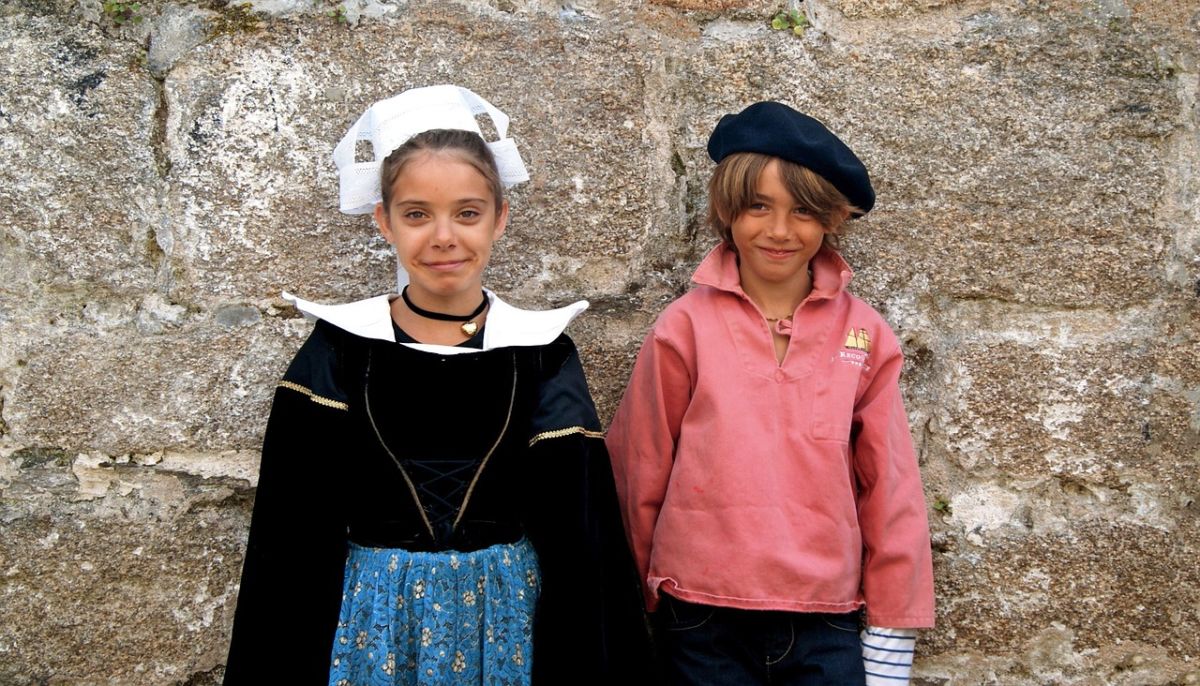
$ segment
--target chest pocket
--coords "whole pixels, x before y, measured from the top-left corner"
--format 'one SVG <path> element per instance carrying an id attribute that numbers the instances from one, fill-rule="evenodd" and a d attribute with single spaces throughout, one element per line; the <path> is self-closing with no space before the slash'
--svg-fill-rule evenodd
<path id="1" fill-rule="evenodd" d="M 827 365 L 814 376 L 814 391 L 811 396 L 813 405 L 809 415 L 812 419 L 811 432 L 814 439 L 837 441 L 847 444 L 850 439 L 855 400 L 860 395 L 865 379 L 864 368 L 858 358 L 844 359 L 837 353 L 828 361 Z"/>

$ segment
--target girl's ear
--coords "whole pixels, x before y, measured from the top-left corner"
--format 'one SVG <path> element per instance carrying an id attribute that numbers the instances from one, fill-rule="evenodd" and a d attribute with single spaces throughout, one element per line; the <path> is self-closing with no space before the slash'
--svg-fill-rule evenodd
<path id="1" fill-rule="evenodd" d="M 502 201 L 500 210 L 497 215 L 496 224 L 492 239 L 494 241 L 500 238 L 503 234 L 506 228 L 509 211 L 509 205 L 507 200 Z"/>
<path id="2" fill-rule="evenodd" d="M 377 203 L 374 212 L 374 219 L 381 234 L 389 244 L 393 244 L 392 234 L 388 220 L 387 212 L 384 208 L 383 203 Z"/>

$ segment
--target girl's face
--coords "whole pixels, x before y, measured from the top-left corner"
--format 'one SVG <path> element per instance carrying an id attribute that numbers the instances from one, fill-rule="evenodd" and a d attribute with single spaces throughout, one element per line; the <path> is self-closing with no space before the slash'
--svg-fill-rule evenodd
<path id="1" fill-rule="evenodd" d="M 779 289 L 795 289 L 807 283 L 808 263 L 821 247 L 826 229 L 806 208 L 798 204 L 785 185 L 780 172 L 778 161 L 773 160 L 763 170 L 757 182 L 754 201 L 732 221 L 731 228 L 732 238 L 739 256 L 739 271 L 743 287 L 748 293 Z"/>
<path id="2" fill-rule="evenodd" d="M 497 212 L 494 196 L 485 178 L 470 164 L 444 153 L 423 153 L 406 163 L 393 182 L 391 203 L 386 209 L 382 204 L 376 206 L 375 219 L 384 238 L 395 247 L 400 264 L 408 273 L 410 294 L 429 303 L 436 303 L 450 311 L 470 310 L 478 303 L 483 271 L 490 257 L 493 242 L 503 234 L 509 209 L 506 202 Z"/>

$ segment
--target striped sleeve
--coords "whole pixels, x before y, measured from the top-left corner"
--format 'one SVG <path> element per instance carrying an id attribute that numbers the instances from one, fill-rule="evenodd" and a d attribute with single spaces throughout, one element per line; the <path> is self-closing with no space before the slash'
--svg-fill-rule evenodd
<path id="1" fill-rule="evenodd" d="M 913 629 L 896 629 L 868 626 L 861 633 L 864 665 L 866 676 L 866 686 L 908 686 L 910 679 L 917 631 Z"/>

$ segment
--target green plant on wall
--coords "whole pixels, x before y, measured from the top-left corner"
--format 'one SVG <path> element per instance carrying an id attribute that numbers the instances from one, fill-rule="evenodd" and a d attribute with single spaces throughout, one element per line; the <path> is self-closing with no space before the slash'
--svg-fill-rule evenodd
<path id="1" fill-rule="evenodd" d="M 802 9 L 791 9 L 781 8 L 772 18 L 771 23 L 771 27 L 776 30 L 781 30 L 790 29 L 795 36 L 802 36 L 811 23 Z"/>
<path id="2" fill-rule="evenodd" d="M 104 0 L 102 7 L 103 12 L 112 22 L 118 26 L 140 23 L 143 19 L 140 13 L 141 9 L 141 4 L 137 2 L 127 2 L 120 0 Z"/>
<path id="3" fill-rule="evenodd" d="M 349 21 L 347 16 L 345 4 L 339 4 L 333 9 L 329 13 L 334 22 L 340 25 L 347 25 Z"/>

